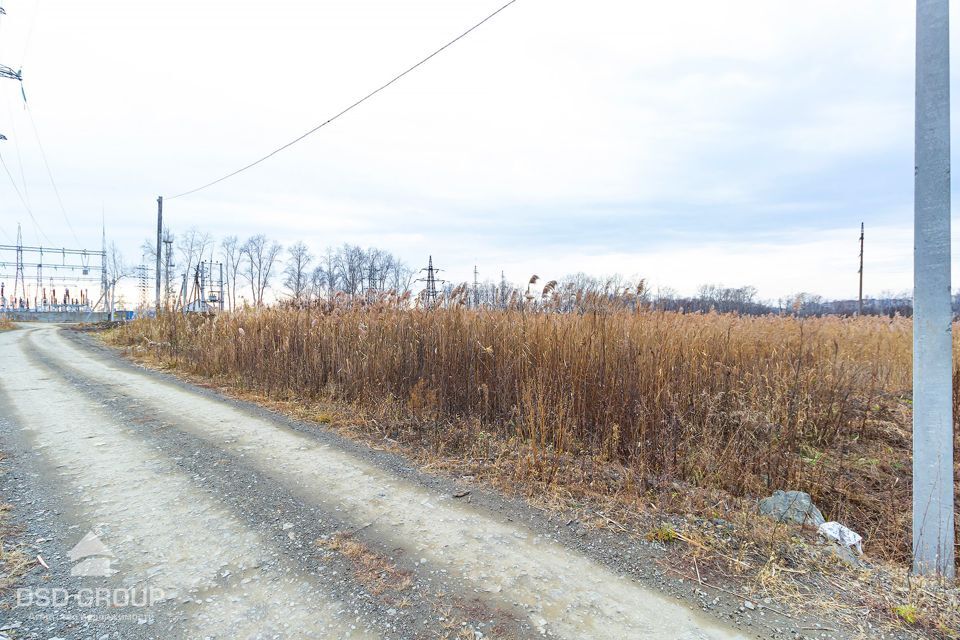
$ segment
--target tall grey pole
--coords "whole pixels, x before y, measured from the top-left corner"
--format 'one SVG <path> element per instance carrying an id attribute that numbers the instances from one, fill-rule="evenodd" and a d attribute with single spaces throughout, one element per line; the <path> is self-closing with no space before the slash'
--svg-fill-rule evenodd
<path id="1" fill-rule="evenodd" d="M 158 210 L 157 208 L 157 229 L 156 252 L 155 290 L 155 296 L 156 312 L 159 316 L 161 301 L 161 266 L 162 244 L 162 211 L 163 199 L 161 195 L 157 199 Z"/>
<path id="2" fill-rule="evenodd" d="M 862 221 L 861 226 L 861 232 L 859 240 L 860 244 L 859 265 L 859 282 L 858 305 L 858 316 L 863 316 L 863 278 L 864 256 L 864 224 Z"/>
<path id="3" fill-rule="evenodd" d="M 953 493 L 952 355 L 950 245 L 950 156 L 949 35 L 948 0 L 917 0 L 916 39 L 915 172 L 913 412 L 913 569 L 916 574 L 955 577 Z"/>
<path id="4" fill-rule="evenodd" d="M 163 308 L 166 309 L 170 303 L 171 292 L 170 283 L 170 271 L 172 267 L 171 259 L 172 255 L 172 239 L 168 237 L 163 240 L 164 248 L 164 273 L 163 296 Z"/>

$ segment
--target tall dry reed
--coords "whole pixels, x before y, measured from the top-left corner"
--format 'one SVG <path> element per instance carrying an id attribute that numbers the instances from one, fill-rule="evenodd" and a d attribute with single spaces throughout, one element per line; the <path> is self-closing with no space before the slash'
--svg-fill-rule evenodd
<path id="1" fill-rule="evenodd" d="M 909 319 L 756 317 L 626 310 L 585 314 L 463 309 L 410 310 L 384 305 L 371 308 L 269 309 L 205 318 L 167 315 L 155 320 L 138 320 L 119 329 L 112 339 L 126 345 L 150 345 L 159 357 L 193 373 L 216 378 L 275 397 L 334 400 L 365 405 L 388 404 L 401 408 L 411 420 L 436 433 L 436 446 L 464 446 L 458 423 L 482 424 L 484 433 L 521 442 L 542 464 L 561 464 L 571 456 L 589 456 L 624 464 L 649 487 L 668 480 L 755 497 L 780 487 L 809 490 L 827 512 L 886 540 L 895 540 L 896 556 L 908 552 L 906 525 L 894 503 L 909 484 L 909 439 L 902 409 L 910 389 L 910 323 Z M 889 478 L 905 481 L 893 495 Z"/>

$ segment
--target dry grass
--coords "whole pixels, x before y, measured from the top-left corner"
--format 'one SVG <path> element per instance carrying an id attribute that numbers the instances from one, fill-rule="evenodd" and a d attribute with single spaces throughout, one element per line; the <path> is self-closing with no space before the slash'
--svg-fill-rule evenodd
<path id="1" fill-rule="evenodd" d="M 207 319 L 166 316 L 157 321 L 138 321 L 117 329 L 111 336 L 116 344 L 147 345 L 163 363 L 278 398 L 308 403 L 320 399 L 356 404 L 399 419 L 382 425 L 383 435 L 402 441 L 416 440 L 434 451 L 456 451 L 487 459 L 496 453 L 495 441 L 522 443 L 524 458 L 516 473 L 546 479 L 591 473 L 570 469 L 570 464 L 607 464 L 627 487 L 646 491 L 676 480 L 704 489 L 718 489 L 735 496 L 761 496 L 782 487 L 808 490 L 825 513 L 862 531 L 883 556 L 904 559 L 909 552 L 905 503 L 909 490 L 910 322 L 903 319 L 806 319 L 663 313 L 555 314 L 453 310 L 405 311 L 387 307 L 373 310 L 293 311 L 270 310 Z"/>
<path id="2" fill-rule="evenodd" d="M 9 542 L 11 538 L 15 538 L 21 531 L 19 527 L 10 521 L 11 504 L 0 503 L 0 595 L 4 594 L 17 585 L 20 581 L 37 563 L 35 559 L 26 553 L 21 545 Z M 0 461 L 4 458 L 4 454 L 0 451 Z"/>
<path id="3" fill-rule="evenodd" d="M 402 592 L 408 589 L 412 582 L 409 572 L 398 569 L 396 565 L 381 555 L 375 552 L 348 533 L 338 533 L 328 538 L 317 540 L 317 546 L 340 554 L 349 559 L 353 565 L 355 576 L 358 582 L 366 587 L 373 595 L 378 596 L 388 591 L 395 592 Z"/>
<path id="4" fill-rule="evenodd" d="M 0 315 L 0 331 L 6 331 L 15 329 L 16 325 L 8 317 L 4 315 Z"/>
<path id="5" fill-rule="evenodd" d="M 133 322 L 114 330 L 107 338 L 161 364 L 269 402 L 300 417 L 327 423 L 376 442 L 394 444 L 429 469 L 450 470 L 526 496 L 543 505 L 581 513 L 587 526 L 619 527 L 638 536 L 672 526 L 682 542 L 684 562 L 699 557 L 706 572 L 712 563 L 726 573 L 746 576 L 760 589 L 776 580 L 779 593 L 810 599 L 839 581 L 834 557 L 824 557 L 810 532 L 801 535 L 755 516 L 754 500 L 780 488 L 807 490 L 828 519 L 836 519 L 863 533 L 870 558 L 897 564 L 862 583 L 880 594 L 873 602 L 847 603 L 881 613 L 889 622 L 907 624 L 895 607 L 917 607 L 912 624 L 931 629 L 960 625 L 960 613 L 941 614 L 942 593 L 914 586 L 903 569 L 910 553 L 910 431 L 911 325 L 909 319 L 756 317 L 619 310 L 572 314 L 453 309 L 414 311 L 384 305 L 365 308 L 332 307 L 308 310 L 264 310 L 210 318 L 171 316 Z M 816 580 L 795 573 L 798 561 L 824 568 Z M 713 519 L 728 521 L 734 530 L 719 535 Z M 664 514 L 680 514 L 673 524 L 664 521 Z"/>
<path id="6" fill-rule="evenodd" d="M 4 593 L 17 585 L 22 577 L 28 573 L 38 562 L 28 555 L 19 547 L 9 545 L 0 535 L 0 594 Z"/>

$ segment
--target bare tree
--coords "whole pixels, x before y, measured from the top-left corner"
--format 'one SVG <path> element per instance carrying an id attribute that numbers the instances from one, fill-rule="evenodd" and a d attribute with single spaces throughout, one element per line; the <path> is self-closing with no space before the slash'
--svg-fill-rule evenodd
<path id="1" fill-rule="evenodd" d="M 401 295 L 409 291 L 416 272 L 388 251 L 375 248 L 364 249 L 358 246 L 346 244 L 337 249 L 328 248 L 311 275 L 311 284 L 314 294 L 318 297 L 325 296 L 329 297 L 341 292 L 354 297 L 361 295 L 365 296 L 392 290 Z"/>
<path id="2" fill-rule="evenodd" d="M 243 256 L 242 248 L 236 235 L 232 235 L 224 238 L 221 242 L 220 248 L 225 274 L 225 282 L 224 287 L 229 309 L 236 310 L 236 287 L 239 268 Z"/>
<path id="3" fill-rule="evenodd" d="M 200 231 L 195 227 L 191 227 L 187 232 L 181 235 L 177 243 L 177 248 L 180 254 L 184 273 L 188 275 L 188 283 L 189 281 L 189 276 L 202 259 L 207 249 L 212 243 L 212 238 L 209 233 Z M 184 291 L 185 299 L 192 299 L 192 292 Z"/>
<path id="4" fill-rule="evenodd" d="M 340 275 L 340 270 L 338 264 L 338 254 L 329 246 L 321 260 L 321 264 L 317 268 L 314 273 L 314 280 L 316 284 L 316 294 L 318 297 L 322 295 L 333 296 L 335 292 L 339 289 Z"/>
<path id="5" fill-rule="evenodd" d="M 298 241 L 287 249 L 288 258 L 284 271 L 284 284 L 290 293 L 293 301 L 299 304 L 309 300 L 311 289 L 311 279 L 310 266 L 314 259 L 305 243 Z"/>
<path id="6" fill-rule="evenodd" d="M 385 288 L 391 289 L 398 295 L 402 296 L 411 291 L 416 273 L 413 269 L 401 261 L 394 259 L 390 269 L 387 283 Z"/>
<path id="7" fill-rule="evenodd" d="M 156 239 L 148 238 L 144 239 L 140 247 L 142 256 L 145 261 L 150 262 L 156 260 L 156 247 L 155 245 Z"/>
<path id="8" fill-rule="evenodd" d="M 340 251 L 339 259 L 340 283 L 343 290 L 352 297 L 356 296 L 362 289 L 363 285 L 364 271 L 366 264 L 366 257 L 362 248 L 358 246 L 344 245 Z"/>
<path id="9" fill-rule="evenodd" d="M 125 277 L 129 276 L 133 271 L 132 267 L 126 263 L 121 253 L 113 241 L 108 248 L 106 257 L 107 285 L 107 291 L 104 292 L 105 302 L 109 310 L 111 321 L 113 316 L 116 294 L 116 288 L 118 283 Z"/>
<path id="10" fill-rule="evenodd" d="M 243 275 L 250 285 L 252 296 L 255 306 L 262 306 L 265 291 L 269 285 L 272 270 L 282 249 L 281 245 L 268 239 L 265 235 L 259 234 L 249 238 L 241 248 Z"/>

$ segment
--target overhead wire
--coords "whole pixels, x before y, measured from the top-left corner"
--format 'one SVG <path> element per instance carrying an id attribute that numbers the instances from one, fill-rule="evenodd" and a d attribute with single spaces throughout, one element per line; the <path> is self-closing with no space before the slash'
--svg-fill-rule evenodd
<path id="1" fill-rule="evenodd" d="M 19 68 L 22 68 L 31 43 L 33 34 L 39 11 L 39 0 L 36 0 L 34 4 L 30 23 L 24 45 L 23 51 L 21 56 Z"/>
<path id="2" fill-rule="evenodd" d="M 52 246 L 53 244 L 39 225 L 29 205 L 21 193 L 11 172 L 3 157 L 2 152 L 0 152 L 0 162 L 14 190 L 30 217 L 38 233 Z"/>
<path id="3" fill-rule="evenodd" d="M 14 243 L 13 239 L 4 227 L 0 226 L 0 231 L 12 245 Z M 2 33 L 2 27 L 5 20 L 0 18 L 0 33 Z M 4 40 L 0 37 L 0 44 L 1 46 Z M 5 13 L 0 13 L 0 17 L 1 16 L 5 15 Z M 0 160 L 2 160 L 2 156 L 0 156 Z"/>
<path id="4" fill-rule="evenodd" d="M 33 225 L 37 233 L 45 238 L 50 242 L 49 237 L 46 236 L 33 214 L 26 182 L 20 150 L 15 128 L 13 130 L 14 147 L 16 151 L 23 191 L 18 188 L 13 174 L 9 169 L 4 160 L 3 162 L 4 168 L 22 204 L 29 214 Z M 11 118 L 11 128 L 13 126 Z"/>
<path id="5" fill-rule="evenodd" d="M 34 227 L 39 236 L 43 237 L 50 243 L 49 238 L 39 225 L 32 211 L 28 188 L 28 184 L 26 180 L 21 151 L 13 115 L 9 102 L 7 102 L 6 106 L 10 122 L 11 131 L 19 169 L 22 186 L 22 192 L 17 186 L 16 181 L 5 161 L 2 162 L 7 175 L 17 194 L 23 205 L 29 214 Z"/>
<path id="6" fill-rule="evenodd" d="M 32 111 L 28 106 L 26 110 L 28 114 L 38 147 L 40 150 L 44 165 L 63 216 L 72 235 L 78 246 L 82 245 L 74 229 L 62 200 L 61 195 L 53 174 L 43 145 L 41 141 Z"/>
<path id="7" fill-rule="evenodd" d="M 479 28 L 519 0 L 510 0 L 506 3 L 458 36 L 420 60 L 413 65 L 331 117 L 301 135 L 282 145 L 256 160 L 236 170 L 203 185 L 166 198 L 166 200 L 171 200 L 196 193 L 229 179 L 258 165 L 299 142 L 333 122 L 375 96 L 418 68 Z"/>
<path id="8" fill-rule="evenodd" d="M 8 101 L 6 107 L 10 122 L 11 131 L 23 188 L 22 196 L 18 188 L 11 172 L 4 161 L 4 168 L 21 201 L 28 212 L 38 233 L 44 235 L 41 230 L 33 215 L 30 203 L 29 193 L 23 165 L 21 152 L 12 110 Z M 26 53 L 26 45 L 23 56 L 21 56 L 21 68 L 23 59 Z M 34 19 L 36 15 L 34 12 Z"/>
<path id="9" fill-rule="evenodd" d="M 42 160 L 62 214 L 72 236 L 79 247 L 81 243 L 77 235 L 64 205 L 61 194 L 55 179 L 32 112 L 26 101 L 25 93 L 21 91 L 24 97 L 24 108 L 27 112 L 37 145 L 40 151 Z M 15 147 L 17 154 L 23 188 L 23 195 L 18 194 L 31 216 L 38 231 L 49 241 L 46 234 L 42 232 L 33 215 L 25 177 L 18 139 L 13 129 Z M 19 67 L 22 68 L 28 53 L 39 11 L 39 0 L 34 5 Z M 13 117 L 8 103 L 7 107 L 11 117 L 11 127 L 13 127 Z M 8 176 L 13 178 L 8 169 Z"/>
<path id="10" fill-rule="evenodd" d="M 17 134 L 16 125 L 14 121 L 13 113 L 10 107 L 9 103 L 7 103 L 7 109 L 10 120 L 10 124 L 13 141 L 20 173 L 24 197 L 29 207 L 30 199 L 22 160 L 22 156 L 19 143 L 19 138 Z"/>

